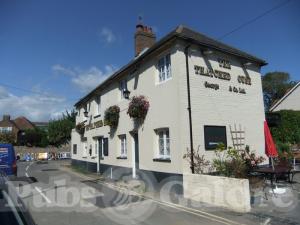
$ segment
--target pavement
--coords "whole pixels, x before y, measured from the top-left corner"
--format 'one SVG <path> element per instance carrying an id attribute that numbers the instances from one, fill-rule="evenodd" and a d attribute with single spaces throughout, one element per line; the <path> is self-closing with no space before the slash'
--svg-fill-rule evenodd
<path id="1" fill-rule="evenodd" d="M 267 189 L 265 191 L 269 192 L 268 200 L 263 196 L 258 196 L 253 203 L 253 210 L 249 213 L 236 213 L 220 208 L 213 207 L 201 204 L 194 204 L 191 202 L 181 201 L 180 196 L 175 196 L 175 200 L 171 202 L 164 201 L 164 196 L 148 193 L 138 192 L 133 189 L 129 190 L 115 182 L 108 182 L 96 174 L 83 174 L 75 171 L 70 168 L 70 161 L 48 161 L 44 162 L 18 162 L 18 177 L 15 182 L 15 186 L 19 192 L 21 197 L 38 225 L 82 224 L 86 225 L 95 224 L 115 225 L 126 224 L 141 224 L 186 225 L 203 224 L 207 225 L 216 224 L 260 224 L 264 225 L 271 224 L 300 224 L 299 183 L 298 184 L 299 177 L 294 177 L 297 182 L 290 186 L 292 192 L 286 192 L 283 199 L 281 193 L 276 196 Z"/>

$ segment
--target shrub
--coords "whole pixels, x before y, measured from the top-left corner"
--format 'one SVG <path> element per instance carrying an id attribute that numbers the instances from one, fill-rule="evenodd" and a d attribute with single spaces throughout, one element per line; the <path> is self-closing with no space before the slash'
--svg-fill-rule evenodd
<path id="1" fill-rule="evenodd" d="M 272 127 L 271 130 L 272 135 L 276 143 L 282 143 L 299 144 L 300 142 L 300 111 L 287 110 L 283 110 L 278 112 L 279 113 L 281 117 L 281 121 L 280 125 L 276 127 Z"/>
<path id="2" fill-rule="evenodd" d="M 149 107 L 149 103 L 145 97 L 145 96 L 140 95 L 142 96 L 134 96 L 129 104 L 129 105 L 127 113 L 130 117 L 136 119 L 140 119 L 144 120 L 147 114 Z"/>
<path id="3" fill-rule="evenodd" d="M 105 124 L 109 125 L 112 128 L 116 128 L 118 126 L 119 118 L 120 109 L 119 106 L 115 105 L 113 106 L 112 106 L 106 109 L 104 114 L 104 118 Z"/>
<path id="4" fill-rule="evenodd" d="M 11 133 L 0 133 L 0 143 L 6 143 L 15 144 L 15 135 L 14 137 L 13 133 L 9 132 Z"/>
<path id="5" fill-rule="evenodd" d="M 209 160 L 206 160 L 204 155 L 200 155 L 199 152 L 199 148 L 196 153 L 195 150 L 193 153 L 194 163 L 191 162 L 191 158 L 192 154 L 190 150 L 188 149 L 187 148 L 187 152 L 188 153 L 184 154 L 183 158 L 186 159 L 189 163 L 192 168 L 193 165 L 194 169 L 194 172 L 197 174 L 202 174 L 205 172 L 210 172 L 211 168 L 211 164 Z"/>

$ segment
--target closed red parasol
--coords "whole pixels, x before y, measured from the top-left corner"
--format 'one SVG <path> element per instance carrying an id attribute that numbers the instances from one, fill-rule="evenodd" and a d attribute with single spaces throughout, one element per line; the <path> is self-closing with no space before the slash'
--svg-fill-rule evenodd
<path id="1" fill-rule="evenodd" d="M 279 156 L 278 155 L 278 153 L 274 142 L 271 134 L 270 131 L 269 127 L 266 121 L 264 123 L 265 144 L 265 154 L 269 157 L 271 158 Z"/>

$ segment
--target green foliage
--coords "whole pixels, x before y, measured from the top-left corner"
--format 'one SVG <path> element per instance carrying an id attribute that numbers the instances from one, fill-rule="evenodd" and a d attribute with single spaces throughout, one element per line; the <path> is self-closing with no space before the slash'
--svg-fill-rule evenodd
<path id="1" fill-rule="evenodd" d="M 293 144 L 299 144 L 300 142 L 300 111 L 287 110 L 283 110 L 279 112 L 279 113 L 281 117 L 281 121 L 280 125 L 276 127 L 272 127 L 271 130 L 272 135 L 277 145 L 277 147 L 279 146 L 280 148 L 285 146 L 282 146 L 282 143 Z"/>
<path id="2" fill-rule="evenodd" d="M 49 122 L 48 133 L 49 144 L 59 147 L 60 146 L 66 144 L 70 141 L 72 129 L 75 127 L 75 121 L 76 115 L 75 111 L 71 111 L 71 113 L 70 114 L 67 110 L 65 115 L 63 113 L 62 117 L 56 120 L 52 120 Z"/>
<path id="3" fill-rule="evenodd" d="M 286 93 L 288 89 L 292 88 L 295 84 L 295 82 L 291 80 L 290 75 L 287 73 L 274 71 L 276 72 L 270 72 L 265 74 L 262 78 L 262 85 L 263 89 L 264 99 L 266 110 L 267 111 L 268 111 L 270 107 L 274 102 L 282 97 Z"/>
<path id="4" fill-rule="evenodd" d="M 213 165 L 218 174 L 222 176 L 240 178 L 247 178 L 248 175 L 250 171 L 254 168 L 260 163 L 264 161 L 264 159 L 265 158 L 256 156 L 254 152 L 249 152 L 251 151 L 247 148 L 246 150 L 236 150 L 229 147 L 227 151 L 223 144 L 219 144 L 215 152 L 216 157 L 213 161 Z"/>
<path id="5" fill-rule="evenodd" d="M 105 124 L 109 125 L 112 128 L 116 128 L 118 126 L 119 118 L 120 109 L 119 106 L 115 105 L 113 106 L 112 106 L 106 109 L 104 114 L 104 118 Z"/>
<path id="6" fill-rule="evenodd" d="M 13 133 L 9 132 L 10 133 L 0 133 L 0 143 L 6 143 L 15 144 L 15 135 L 14 137 Z"/>
<path id="7" fill-rule="evenodd" d="M 23 144 L 30 146 L 44 147 L 48 146 L 48 136 L 46 131 L 38 128 L 34 128 L 36 129 L 28 129 L 24 131 L 23 141 L 22 139 Z"/>

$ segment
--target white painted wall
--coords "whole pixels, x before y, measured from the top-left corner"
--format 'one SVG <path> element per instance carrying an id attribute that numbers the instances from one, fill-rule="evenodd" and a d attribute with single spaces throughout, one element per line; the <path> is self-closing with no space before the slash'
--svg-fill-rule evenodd
<path id="1" fill-rule="evenodd" d="M 300 111 L 300 84 L 298 84 L 298 85 L 294 91 L 289 95 L 281 102 L 275 107 L 271 110 L 274 111 L 287 110 L 291 110 Z"/>
<path id="2" fill-rule="evenodd" d="M 185 56 L 183 52 L 184 45 L 179 42 L 170 49 L 142 65 L 135 74 L 127 75 L 127 86 L 131 92 L 130 96 L 145 95 L 150 103 L 150 108 L 144 124 L 138 129 L 139 139 L 140 169 L 172 173 L 181 173 L 190 171 L 188 163 L 182 158 L 189 146 L 189 127 L 187 105 L 187 93 Z M 213 157 L 213 152 L 204 150 L 204 125 L 223 125 L 227 127 L 227 138 L 228 146 L 232 146 L 229 125 L 241 125 L 246 132 L 246 144 L 260 153 L 264 154 L 264 140 L 263 129 L 264 113 L 260 71 L 258 67 L 252 66 L 246 70 L 252 79 L 252 86 L 242 85 L 237 82 L 237 76 L 245 73 L 241 67 L 239 59 L 220 53 L 211 56 L 207 59 L 213 68 L 229 72 L 232 77 L 230 81 L 226 81 L 194 74 L 194 65 L 207 66 L 199 50 L 193 47 L 189 58 L 193 125 L 194 143 L 194 148 L 198 149 L 210 159 Z M 93 138 L 98 136 L 109 137 L 109 156 L 104 158 L 100 163 L 128 167 L 132 167 L 132 139 L 130 133 L 134 128 L 133 122 L 126 113 L 129 101 L 120 98 L 119 80 L 102 91 L 101 104 L 101 116 L 95 119 L 91 117 L 87 123 L 103 119 L 105 109 L 116 104 L 121 108 L 119 124 L 114 135 L 109 134 L 109 126 L 94 129 L 86 132 L 88 146 L 93 145 L 93 154 L 95 154 Z M 168 127 L 170 133 L 171 163 L 153 161 L 158 151 L 156 137 L 154 129 Z M 171 52 L 171 61 L 172 79 L 162 84 L 157 84 L 158 72 L 156 68 L 159 57 Z M 79 135 L 74 131 L 72 135 L 72 144 L 78 144 L 78 154 L 71 157 L 75 159 L 97 162 L 97 159 L 89 156 L 82 158 L 82 146 Z M 126 134 L 128 159 L 117 159 L 120 154 L 120 143 L 118 135 Z M 216 59 L 220 57 L 231 61 L 231 70 L 220 68 Z M 247 93 L 246 95 L 228 92 L 229 84 L 245 88 Z M 216 91 L 204 87 L 204 81 L 220 84 L 220 89 Z M 76 118 L 77 122 L 84 121 L 82 108 L 80 115 Z M 94 113 L 94 98 L 92 102 L 90 111 Z"/>

